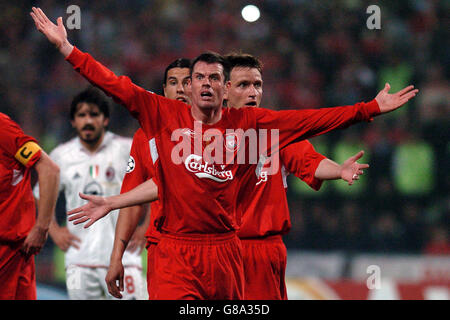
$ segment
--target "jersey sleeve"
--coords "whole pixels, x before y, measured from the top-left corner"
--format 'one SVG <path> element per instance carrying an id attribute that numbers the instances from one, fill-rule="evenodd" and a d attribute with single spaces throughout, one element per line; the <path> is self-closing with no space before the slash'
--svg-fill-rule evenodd
<path id="1" fill-rule="evenodd" d="M 141 126 L 147 134 L 154 136 L 159 133 L 173 113 L 177 106 L 173 101 L 164 97 L 158 95 L 134 84 L 128 76 L 116 76 L 113 72 L 93 58 L 90 54 L 82 52 L 78 48 L 74 47 L 71 54 L 65 58 L 73 67 L 78 72 L 92 84 L 99 88 L 118 103 L 126 107 L 133 116 L 139 120 Z"/>
<path id="2" fill-rule="evenodd" d="M 123 180 L 120 194 L 121 193 L 125 193 L 131 190 L 152 177 L 154 175 L 147 168 L 150 160 L 149 149 L 147 141 L 145 134 L 141 130 L 141 134 L 139 131 L 134 135 L 130 152 L 130 156 L 128 162 L 126 173 Z M 147 156 L 144 155 L 147 153 Z"/>
<path id="3" fill-rule="evenodd" d="M 323 181 L 319 179 L 315 178 L 315 173 L 320 162 L 326 157 L 316 151 L 311 143 L 307 139 L 299 142 L 291 144 L 284 148 L 280 152 L 281 162 L 288 172 L 293 174 L 302 180 L 315 190 L 319 190 Z"/>
<path id="4" fill-rule="evenodd" d="M 60 149 L 56 148 L 51 152 L 50 152 L 49 156 L 58 166 L 61 170 L 62 171 L 63 169 L 60 158 L 58 150 Z M 60 192 L 64 190 L 65 183 L 63 174 L 60 174 L 60 180 L 58 186 L 58 191 Z M 35 198 L 38 199 L 40 198 L 39 189 L 39 183 L 36 183 L 32 191 Z"/>
<path id="5" fill-rule="evenodd" d="M 346 106 L 316 109 L 294 110 L 289 110 L 277 111 L 260 108 L 247 108 L 253 112 L 256 119 L 257 129 L 266 129 L 270 130 L 277 129 L 279 134 L 277 143 L 272 142 L 273 150 L 269 150 L 268 154 L 272 153 L 279 149 L 281 149 L 290 143 L 302 140 L 323 134 L 336 129 L 342 129 L 348 127 L 353 124 L 363 121 L 372 121 L 373 117 L 381 113 L 378 104 L 375 99 L 367 103 L 362 102 L 351 106 Z"/>
<path id="6" fill-rule="evenodd" d="M 4 152 L 15 159 L 17 161 L 24 166 L 28 168 L 32 167 L 40 158 L 41 154 L 41 149 L 35 138 L 25 134 L 17 123 L 16 123 L 7 116 L 2 114 L 1 116 L 0 129 L 0 145 Z"/>

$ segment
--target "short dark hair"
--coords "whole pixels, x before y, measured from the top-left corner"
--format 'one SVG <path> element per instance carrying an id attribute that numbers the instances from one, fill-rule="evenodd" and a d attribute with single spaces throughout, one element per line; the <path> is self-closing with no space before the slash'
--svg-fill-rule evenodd
<path id="1" fill-rule="evenodd" d="M 261 74 L 262 76 L 262 71 L 263 65 L 261 61 L 253 55 L 245 53 L 231 52 L 233 53 L 226 54 L 225 57 L 229 64 L 229 68 L 230 74 L 234 67 L 241 67 L 254 68 L 258 70 Z"/>
<path id="2" fill-rule="evenodd" d="M 190 74 L 192 78 L 192 74 L 195 64 L 198 62 L 204 62 L 208 64 L 217 63 L 221 64 L 222 65 L 225 79 L 223 80 L 226 81 L 229 77 L 229 73 L 230 69 L 229 64 L 227 60 L 225 57 L 215 52 L 209 51 L 199 55 L 197 58 L 195 58 L 191 64 L 190 69 Z"/>
<path id="3" fill-rule="evenodd" d="M 191 61 L 189 59 L 185 58 L 178 58 L 166 67 L 164 75 L 164 80 L 163 84 L 166 84 L 168 71 L 171 69 L 176 68 L 190 68 Z"/>
<path id="4" fill-rule="evenodd" d="M 109 118 L 110 114 L 109 113 L 109 103 L 105 94 L 97 88 L 91 86 L 77 94 L 73 99 L 71 104 L 70 113 L 70 119 L 74 121 L 75 114 L 77 110 L 79 103 L 91 103 L 97 105 L 100 111 L 100 112 L 104 114 L 105 118 Z"/>

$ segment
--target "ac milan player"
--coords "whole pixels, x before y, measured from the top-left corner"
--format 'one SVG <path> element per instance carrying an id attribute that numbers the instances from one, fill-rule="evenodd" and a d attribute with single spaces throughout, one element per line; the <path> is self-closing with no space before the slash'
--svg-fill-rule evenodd
<path id="1" fill-rule="evenodd" d="M 57 25 L 51 22 L 40 9 L 33 8 L 32 16 L 36 26 L 73 66 L 75 70 L 127 108 L 138 120 L 147 137 L 155 137 L 159 162 L 155 173 L 158 184 L 158 195 L 162 208 L 156 220 L 162 235 L 154 253 L 154 280 L 151 299 L 243 299 L 243 269 L 240 242 L 236 234 L 241 220 L 235 208 L 241 180 L 251 164 L 237 164 L 238 150 L 249 150 L 249 143 L 244 134 L 260 130 L 273 130 L 279 133 L 277 147 L 282 148 L 295 141 L 318 135 L 362 121 L 370 121 L 374 116 L 395 110 L 405 103 L 418 92 L 410 86 L 395 94 L 390 94 L 388 85 L 372 101 L 351 106 L 321 109 L 274 111 L 258 108 L 222 108 L 228 65 L 227 61 L 219 54 L 205 53 L 196 58 L 191 66 L 191 105 L 162 97 L 137 86 L 126 76 L 117 76 L 90 56 L 70 44 L 61 17 L 57 19 Z M 103 202 L 103 209 L 110 209 L 120 204 L 126 206 L 154 198 L 152 185 L 146 182 L 130 192 L 103 200 L 94 199 L 98 204 Z M 209 143 L 203 134 L 210 129 L 215 132 L 215 144 L 221 148 L 232 149 L 231 160 L 228 152 L 222 152 L 222 160 L 213 162 L 204 153 Z M 189 141 L 191 150 L 183 149 L 183 154 L 173 154 L 182 141 Z M 75 220 L 82 216 L 77 209 L 70 212 Z M 234 135 L 233 140 L 227 139 L 231 130 Z M 273 148 L 268 147 L 263 152 Z"/>
<path id="2" fill-rule="evenodd" d="M 50 157 L 61 167 L 60 184 L 60 191 L 64 192 L 67 211 L 85 203 L 78 197 L 78 192 L 108 196 L 119 193 L 122 180 L 124 176 L 131 145 L 131 139 L 117 135 L 107 129 L 109 122 L 109 106 L 107 98 L 99 89 L 91 87 L 82 91 L 73 98 L 70 108 L 70 122 L 76 132 L 77 136 L 66 142 L 59 145 L 50 153 Z M 118 217 L 118 211 L 111 213 L 108 217 L 89 230 L 69 223 L 65 226 L 59 226 L 55 218 L 51 223 L 49 232 L 56 245 L 65 252 L 66 283 L 67 291 L 70 299 L 75 300 L 112 299 L 104 282 L 113 246 L 115 228 Z M 124 295 L 126 299 L 145 299 L 145 279 L 142 274 L 142 261 L 139 253 L 127 251 L 124 255 L 125 275 L 128 284 Z M 39 198 L 39 191 L 36 187 L 35 194 Z"/>
<path id="3" fill-rule="evenodd" d="M 59 182 L 59 168 L 39 146 L 34 138 L 25 134 L 19 126 L 5 114 L 0 113 L 0 262 L 0 300 L 36 300 L 36 284 L 34 255 L 38 254 L 44 245 L 48 235 L 49 227 L 56 204 L 58 186 Z M 32 168 L 36 170 L 38 177 L 38 183 L 43 195 L 38 203 L 38 215 L 36 219 L 35 203 L 31 187 L 31 174 Z"/>
<path id="4" fill-rule="evenodd" d="M 124 291 L 124 283 L 122 259 L 125 248 L 129 248 L 131 243 L 130 239 L 134 231 L 143 212 L 147 210 L 146 205 L 121 208 L 118 218 L 114 245 L 106 280 L 110 293 L 117 298 L 122 298 L 120 291 Z M 154 166 L 158 159 L 154 152 L 150 150 L 156 148 L 155 139 L 148 139 L 142 129 L 138 129 L 133 138 L 130 154 L 129 164 L 126 174 L 122 183 L 121 194 L 131 190 L 147 180 L 154 177 Z M 163 85 L 164 91 L 164 96 L 170 99 L 178 100 L 186 103 L 190 103 L 188 92 L 188 83 L 190 75 L 190 59 L 178 58 L 165 68 Z M 151 219 L 149 224 L 144 222 L 142 226 L 149 226 L 145 235 L 147 239 L 147 288 L 150 297 L 153 258 L 153 251 L 156 245 L 159 241 L 160 235 L 154 224 L 154 218 L 160 208 L 158 200 L 150 204 Z M 137 229 L 132 237 L 140 231 Z"/>
<path id="5" fill-rule="evenodd" d="M 242 242 L 245 279 L 245 299 L 252 300 L 272 300 L 287 299 L 287 295 L 285 283 L 285 271 L 287 260 L 286 248 L 281 237 L 288 232 L 291 226 L 286 195 L 286 177 L 290 172 L 300 178 L 312 188 L 318 190 L 321 186 L 323 180 L 344 179 L 351 185 L 368 165 L 355 162 L 363 155 L 362 151 L 350 158 L 342 166 L 316 152 L 307 139 L 290 145 L 280 151 L 280 159 L 282 167 L 269 173 L 270 169 L 264 167 L 264 163 L 270 163 L 270 159 L 261 162 L 257 175 L 252 172 L 243 183 L 242 189 L 247 190 L 238 203 L 243 213 L 242 222 L 238 235 Z M 253 107 L 260 107 L 263 92 L 262 65 L 258 59 L 248 54 L 231 54 L 226 57 L 230 64 L 230 78 L 227 84 L 227 105 L 234 108 Z"/>

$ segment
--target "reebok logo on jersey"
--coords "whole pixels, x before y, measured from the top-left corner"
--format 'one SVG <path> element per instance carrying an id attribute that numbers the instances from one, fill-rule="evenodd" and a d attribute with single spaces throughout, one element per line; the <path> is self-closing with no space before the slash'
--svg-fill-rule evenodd
<path id="1" fill-rule="evenodd" d="M 194 154 L 190 154 L 185 161 L 185 166 L 187 170 L 195 174 L 199 178 L 205 178 L 213 180 L 217 182 L 221 182 L 222 183 L 233 179 L 233 174 L 231 170 L 226 170 L 218 171 L 213 164 L 208 164 L 207 162 L 203 163 L 202 157 Z"/>
<path id="2" fill-rule="evenodd" d="M 23 177 L 23 172 L 19 170 L 13 169 L 13 175 L 11 183 L 12 186 L 16 186 L 18 184 L 23 180 L 24 176 Z"/>

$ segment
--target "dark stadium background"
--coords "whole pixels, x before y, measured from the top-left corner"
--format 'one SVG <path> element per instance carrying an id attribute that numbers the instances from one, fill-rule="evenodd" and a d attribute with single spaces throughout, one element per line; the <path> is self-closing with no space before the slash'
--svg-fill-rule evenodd
<path id="1" fill-rule="evenodd" d="M 387 81 L 394 92 L 412 83 L 420 90 L 418 96 L 397 112 L 378 118 L 371 125 L 363 124 L 310 140 L 318 151 L 340 163 L 358 150 L 366 150 L 362 162 L 371 164 L 363 178 L 351 188 L 340 182 L 326 182 L 319 192 L 310 191 L 303 182 L 290 177 L 288 195 L 293 229 L 284 239 L 289 251 L 288 276 L 292 281 L 291 298 L 325 298 L 331 295 L 305 293 L 305 279 L 313 278 L 337 292 L 337 297 L 351 299 L 343 285 L 343 280 L 358 288 L 365 285 L 365 279 L 357 270 L 365 257 L 388 259 L 389 268 L 381 266 L 381 274 L 395 285 L 402 298 L 400 286 L 427 283 L 444 288 L 443 295 L 432 296 L 448 299 L 450 278 L 449 203 L 449 74 L 449 2 L 425 0 L 393 1 L 326 1 L 282 0 L 252 1 L 261 11 L 261 18 L 253 23 L 244 22 L 240 13 L 247 1 L 201 0 L 53 1 L 2 1 L 0 13 L 0 78 L 1 110 L 20 124 L 26 133 L 37 137 L 46 152 L 73 136 L 68 113 L 71 97 L 88 85 L 35 28 L 29 13 L 32 6 L 40 6 L 53 21 L 61 15 L 65 22 L 69 16 L 65 11 L 70 4 L 81 8 L 81 30 L 68 30 L 70 41 L 119 74 L 128 75 L 137 85 L 161 93 L 163 70 L 173 59 L 180 57 L 192 58 L 207 49 L 219 52 L 244 51 L 258 56 L 264 64 L 264 87 L 263 106 L 275 109 L 308 108 L 351 104 L 372 99 Z M 61 255 L 50 239 L 37 259 L 37 278 L 39 283 L 64 290 L 64 273 Z M 113 103 L 111 131 L 131 137 L 139 124 L 123 109 Z M 373 3 L 381 8 L 381 29 L 369 30 L 365 23 L 370 16 L 365 9 Z M 402 261 L 413 261 L 411 277 L 399 278 Z M 64 220 L 64 202 L 60 200 L 57 214 L 59 222 Z M 337 265 L 332 271 L 316 271 L 324 264 Z M 45 295 L 41 289 L 41 298 L 64 297 Z"/>

